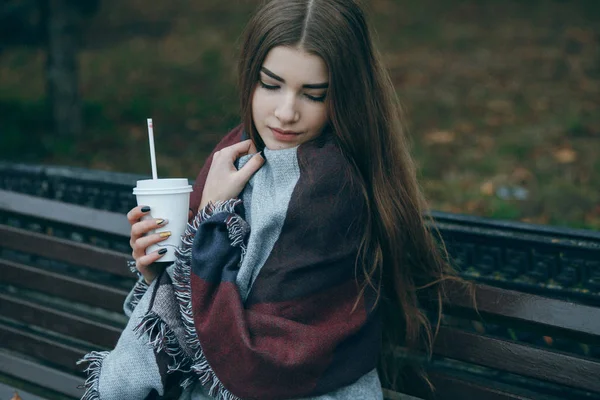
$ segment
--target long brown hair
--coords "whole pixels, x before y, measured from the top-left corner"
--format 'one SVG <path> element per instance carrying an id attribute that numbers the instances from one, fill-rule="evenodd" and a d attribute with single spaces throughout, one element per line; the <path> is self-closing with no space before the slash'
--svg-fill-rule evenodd
<path id="1" fill-rule="evenodd" d="M 354 0 L 271 0 L 261 7 L 249 23 L 244 34 L 239 64 L 239 81 L 241 108 L 245 129 L 260 148 L 263 144 L 252 121 L 251 101 L 262 64 L 269 50 L 277 46 L 295 47 L 319 56 L 325 61 L 329 70 L 329 87 L 327 97 L 330 127 L 346 157 L 355 170 L 368 209 L 359 265 L 364 275 L 364 285 L 374 286 L 381 300 L 384 323 L 384 343 L 398 343 L 400 337 L 408 348 L 423 347 L 429 351 L 434 335 L 431 322 L 420 308 L 423 298 L 438 304 L 440 314 L 444 288 L 440 283 L 447 278 L 458 279 L 449 265 L 443 247 L 434 238 L 427 226 L 424 217 L 425 203 L 416 178 L 416 173 L 402 125 L 401 112 L 393 85 L 374 48 L 363 12 Z"/>

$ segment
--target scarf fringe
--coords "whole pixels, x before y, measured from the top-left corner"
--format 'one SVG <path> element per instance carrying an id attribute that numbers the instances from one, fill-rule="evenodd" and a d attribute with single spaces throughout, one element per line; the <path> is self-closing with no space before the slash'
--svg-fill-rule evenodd
<path id="1" fill-rule="evenodd" d="M 108 351 L 97 352 L 99 351 L 94 351 L 85 355 L 81 360 L 77 361 L 77 365 L 87 362 L 89 363 L 88 367 L 84 371 L 88 376 L 83 386 L 85 390 L 81 400 L 99 400 L 99 383 L 100 373 L 104 359 L 110 352 Z"/>
<path id="2" fill-rule="evenodd" d="M 186 373 L 190 373 L 190 367 L 189 362 L 183 350 L 180 346 L 174 333 L 160 317 L 160 316 L 153 311 L 149 311 L 142 319 L 141 322 L 132 330 L 140 337 L 146 334 L 148 335 L 148 344 L 154 349 L 156 353 L 163 351 L 171 358 L 171 362 L 167 365 L 167 373 L 171 373 L 175 371 L 180 371 Z"/>
<path id="3" fill-rule="evenodd" d="M 132 299 L 130 305 L 131 303 L 132 308 L 135 308 L 141 299 L 147 291 L 149 287 L 149 286 L 142 277 L 135 284 L 132 293 Z"/>
<path id="4" fill-rule="evenodd" d="M 173 286 L 180 307 L 182 319 L 185 329 L 186 344 L 193 353 L 193 363 L 190 369 L 195 372 L 198 378 L 190 377 L 181 383 L 182 388 L 186 388 L 198 379 L 204 387 L 209 388 L 209 395 L 218 399 L 227 400 L 242 400 L 226 389 L 210 366 L 203 352 L 195 330 L 192 307 L 191 288 L 191 255 L 194 237 L 201 222 L 220 212 L 227 212 L 234 215 L 230 216 L 226 221 L 229 237 L 233 246 L 241 247 L 242 260 L 246 250 L 243 240 L 247 230 L 244 226 L 244 221 L 235 212 L 235 207 L 242 202 L 238 199 L 232 199 L 225 202 L 210 203 L 200 212 L 196 216 L 192 222 L 188 224 L 185 232 L 182 236 L 182 243 L 176 251 L 176 259 L 173 276 Z"/>

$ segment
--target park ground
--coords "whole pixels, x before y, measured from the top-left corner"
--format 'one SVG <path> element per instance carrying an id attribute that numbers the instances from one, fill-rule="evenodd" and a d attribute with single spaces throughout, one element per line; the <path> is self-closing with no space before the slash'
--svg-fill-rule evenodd
<path id="1" fill-rule="evenodd" d="M 600 1 L 590 0 L 505 1 L 487 0 L 374 0 L 367 2 L 368 15 L 376 31 L 376 40 L 405 109 L 407 130 L 413 145 L 421 182 L 433 209 L 536 223 L 600 229 Z M 160 176 L 193 178 L 219 137 L 239 122 L 235 83 L 235 62 L 241 30 L 258 1 L 183 1 L 103 0 L 100 11 L 88 22 L 80 55 L 80 78 L 86 123 L 85 136 L 74 140 L 59 140 L 52 134 L 45 102 L 44 50 L 34 47 L 11 47 L 0 53 L 0 160 L 80 166 L 107 170 L 150 174 L 145 118 L 154 118 Z"/>

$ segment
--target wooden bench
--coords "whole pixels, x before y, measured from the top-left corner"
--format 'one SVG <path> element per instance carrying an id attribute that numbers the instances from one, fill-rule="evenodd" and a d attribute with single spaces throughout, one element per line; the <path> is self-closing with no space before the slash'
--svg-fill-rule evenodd
<path id="1" fill-rule="evenodd" d="M 112 349 L 126 320 L 122 312 L 122 302 L 135 279 L 125 265 L 130 256 L 128 241 L 129 227 L 124 215 L 22 194 L 0 190 L 0 380 L 44 398 L 70 399 L 82 396 L 83 374 L 74 363 L 89 350 Z M 443 324 L 435 344 L 433 360 L 425 365 L 437 390 L 435 396 L 428 392 L 426 385 L 407 374 L 399 387 L 383 382 L 387 399 L 405 399 L 406 394 L 424 399 L 600 399 L 600 310 L 589 293 L 583 293 L 579 303 L 482 284 L 477 284 L 478 313 L 474 310 L 465 295 L 450 289 Z M 459 265 L 475 263 L 489 251 L 511 238 L 511 230 L 499 223 L 477 219 L 457 222 L 452 215 L 439 215 L 435 217 Z M 533 257 L 541 251 L 547 262 L 553 255 L 577 254 L 586 269 L 600 258 L 600 238 L 580 231 L 545 230 L 523 225 L 519 236 L 512 237 Z M 499 258 L 499 270 L 520 265 Z M 398 347 L 396 356 L 402 361 L 404 352 Z"/>
<path id="2" fill-rule="evenodd" d="M 419 398 L 454 399 L 579 399 L 600 398 L 600 308 L 583 305 L 479 284 L 476 289 L 477 311 L 473 307 L 470 298 L 464 292 L 452 291 L 445 309 L 444 322 L 435 341 L 433 361 L 427 364 L 431 380 L 436 388 L 436 396 L 432 396 L 424 384 L 414 380 L 402 389 L 406 392 Z M 570 346 L 560 346 L 560 340 L 571 340 Z M 582 347 L 579 352 L 568 351 L 574 345 Z M 506 335 L 509 330 L 513 332 L 514 336 Z M 388 392 L 389 399 L 395 398 Z"/>
<path id="3" fill-rule="evenodd" d="M 45 396 L 55 393 L 78 399 L 84 393 L 80 388 L 84 381 L 81 369 L 74 363 L 90 350 L 110 349 L 114 346 L 126 321 L 123 312 L 123 300 L 134 282 L 134 276 L 125 265 L 131 255 L 124 252 L 129 246 L 129 225 L 123 215 L 0 190 L 0 373 L 34 384 L 26 389 L 34 393 L 43 387 Z"/>

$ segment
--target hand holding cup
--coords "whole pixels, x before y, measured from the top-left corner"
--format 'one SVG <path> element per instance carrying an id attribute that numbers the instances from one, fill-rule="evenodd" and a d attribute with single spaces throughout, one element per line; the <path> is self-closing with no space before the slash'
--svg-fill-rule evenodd
<path id="1" fill-rule="evenodd" d="M 141 219 L 150 212 L 150 207 L 146 206 L 137 206 L 130 210 L 127 215 L 128 222 L 131 224 L 131 230 L 130 245 L 132 249 L 132 256 L 136 262 L 136 268 L 144 277 L 146 283 L 150 283 L 155 279 L 158 272 L 155 268 L 151 268 L 152 264 L 160 260 L 167 251 L 166 247 L 158 250 L 146 253 L 147 248 L 157 244 L 169 238 L 172 232 L 168 231 L 153 233 L 151 232 L 166 225 L 169 221 L 159 218 L 151 218 L 143 220 Z"/>
<path id="2" fill-rule="evenodd" d="M 152 119 L 147 119 L 152 173 L 152 179 L 138 180 L 133 192 L 139 205 L 128 212 L 128 220 L 132 226 L 130 244 L 133 250 L 132 255 L 136 262 L 136 267 L 148 284 L 155 279 L 159 272 L 157 261 L 172 262 L 176 261 L 176 249 L 180 246 L 181 236 L 185 231 L 189 217 L 189 194 L 193 191 L 186 178 L 173 178 L 159 179 L 157 173 L 153 127 Z M 170 229 L 164 229 L 167 219 L 170 223 Z"/>

